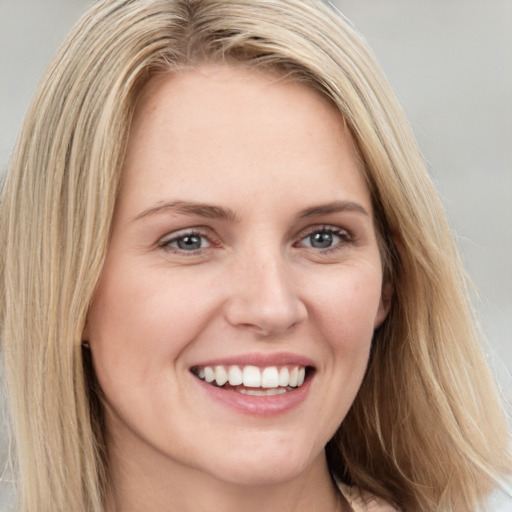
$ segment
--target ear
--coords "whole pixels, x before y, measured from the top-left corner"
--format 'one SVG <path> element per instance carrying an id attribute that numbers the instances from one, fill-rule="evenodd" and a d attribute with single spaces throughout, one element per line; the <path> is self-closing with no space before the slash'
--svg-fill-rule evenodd
<path id="1" fill-rule="evenodd" d="M 380 301 L 375 319 L 374 325 L 374 329 L 377 329 L 384 321 L 389 313 L 392 301 L 393 293 L 393 287 L 390 281 L 383 284 Z"/>
<path id="2" fill-rule="evenodd" d="M 89 323 L 87 318 L 82 332 L 82 335 L 81 340 L 82 338 L 82 343 L 85 341 L 89 340 Z"/>

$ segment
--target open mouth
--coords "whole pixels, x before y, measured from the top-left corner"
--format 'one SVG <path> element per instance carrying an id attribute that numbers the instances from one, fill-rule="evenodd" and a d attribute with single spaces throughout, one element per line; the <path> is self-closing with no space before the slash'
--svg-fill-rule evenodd
<path id="1" fill-rule="evenodd" d="M 213 386 L 235 391 L 243 394 L 255 396 L 270 396 L 282 394 L 295 390 L 301 387 L 314 371 L 313 367 L 296 365 L 271 366 L 262 368 L 251 365 L 240 366 L 236 365 L 218 365 L 214 366 L 193 366 L 190 371 L 199 379 Z"/>

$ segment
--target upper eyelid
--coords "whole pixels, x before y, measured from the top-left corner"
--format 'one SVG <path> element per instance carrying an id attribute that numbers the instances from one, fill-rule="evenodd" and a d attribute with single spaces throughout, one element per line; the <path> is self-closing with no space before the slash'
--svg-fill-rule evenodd
<path id="1" fill-rule="evenodd" d="M 158 242 L 158 246 L 163 246 L 182 237 L 189 235 L 194 235 L 206 238 L 210 244 L 214 245 L 218 244 L 220 238 L 209 226 L 195 226 L 193 227 L 180 229 L 167 234 L 160 238 Z M 295 236 L 292 242 L 292 246 L 296 244 L 313 233 L 324 230 L 325 231 L 331 231 L 343 235 L 345 232 L 351 240 L 355 237 L 349 229 L 339 226 L 331 224 L 317 224 L 319 225 L 310 226 L 303 229 Z"/>
<path id="2" fill-rule="evenodd" d="M 207 238 L 213 237 L 211 229 L 205 226 L 194 226 L 194 227 L 179 229 L 168 233 L 161 237 L 159 241 L 162 242 L 168 242 L 187 235 L 198 235 Z"/>
<path id="3" fill-rule="evenodd" d="M 175 231 L 164 236 L 158 240 L 157 245 L 158 248 L 164 250 L 176 253 L 177 254 L 188 254 L 190 256 L 214 248 L 219 245 L 218 239 L 210 234 L 205 233 L 204 231 L 196 228 L 190 228 L 186 229 Z M 208 246 L 199 248 L 195 251 L 186 251 L 171 245 L 174 242 L 186 236 L 197 236 L 206 239 Z"/>
<path id="4" fill-rule="evenodd" d="M 351 238 L 353 238 L 353 234 L 349 229 L 334 225 L 326 224 L 322 224 L 320 225 L 312 226 L 304 229 L 300 231 L 296 237 L 296 241 L 300 241 L 313 233 L 320 231 L 329 231 L 336 232 L 341 234 L 345 233 Z"/>

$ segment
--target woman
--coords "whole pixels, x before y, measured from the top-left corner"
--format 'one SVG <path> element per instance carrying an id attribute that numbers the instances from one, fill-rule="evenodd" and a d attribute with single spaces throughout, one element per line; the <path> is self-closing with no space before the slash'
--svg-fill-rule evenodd
<path id="1" fill-rule="evenodd" d="M 44 78 L 28 114 L 3 191 L 1 207 L 2 257 L 2 341 L 19 465 L 20 508 L 24 511 L 325 510 L 475 510 L 510 468 L 509 437 L 494 386 L 481 351 L 461 267 L 445 217 L 402 112 L 367 47 L 348 22 L 319 1 L 108 1 L 96 2 L 67 39 Z"/>

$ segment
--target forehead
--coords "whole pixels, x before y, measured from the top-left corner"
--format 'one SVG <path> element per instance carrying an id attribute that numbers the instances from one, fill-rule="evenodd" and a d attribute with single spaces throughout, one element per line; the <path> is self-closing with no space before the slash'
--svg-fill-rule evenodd
<path id="1" fill-rule="evenodd" d="M 148 121 L 157 110 L 165 104 L 172 108 L 176 115 L 192 107 L 194 112 L 201 114 L 200 124 L 204 124 L 215 116 L 221 121 L 235 109 L 239 108 L 238 112 L 247 114 L 252 107 L 253 113 L 258 109 L 262 116 L 270 114 L 270 106 L 278 102 L 281 106 L 288 105 L 297 109 L 298 103 L 309 104 L 314 103 L 317 111 L 336 119 L 335 124 L 345 125 L 343 119 L 332 101 L 324 94 L 303 80 L 298 80 L 276 69 L 262 68 L 253 68 L 243 64 L 203 64 L 194 68 L 186 68 L 180 71 L 171 71 L 154 75 L 145 86 L 138 100 L 133 121 L 135 126 L 143 120 Z M 196 121 L 190 109 L 187 113 L 190 122 Z M 226 104 L 230 104 L 230 110 L 226 110 Z"/>
<path id="2" fill-rule="evenodd" d="M 228 198 L 232 188 L 269 194 L 269 187 L 290 191 L 296 188 L 309 190 L 312 194 L 322 181 L 325 185 L 319 194 L 332 195 L 325 200 L 338 200 L 336 191 L 329 192 L 329 187 L 343 176 L 350 176 L 359 192 L 368 196 L 358 152 L 340 113 L 329 99 L 308 85 L 287 79 L 276 73 L 263 73 L 257 70 L 225 65 L 205 65 L 195 69 L 154 76 L 144 89 L 134 115 L 124 168 L 123 187 L 145 191 L 154 199 L 169 186 L 183 195 L 194 185 L 196 194 L 208 194 L 212 190 L 197 185 L 221 180 Z"/>

